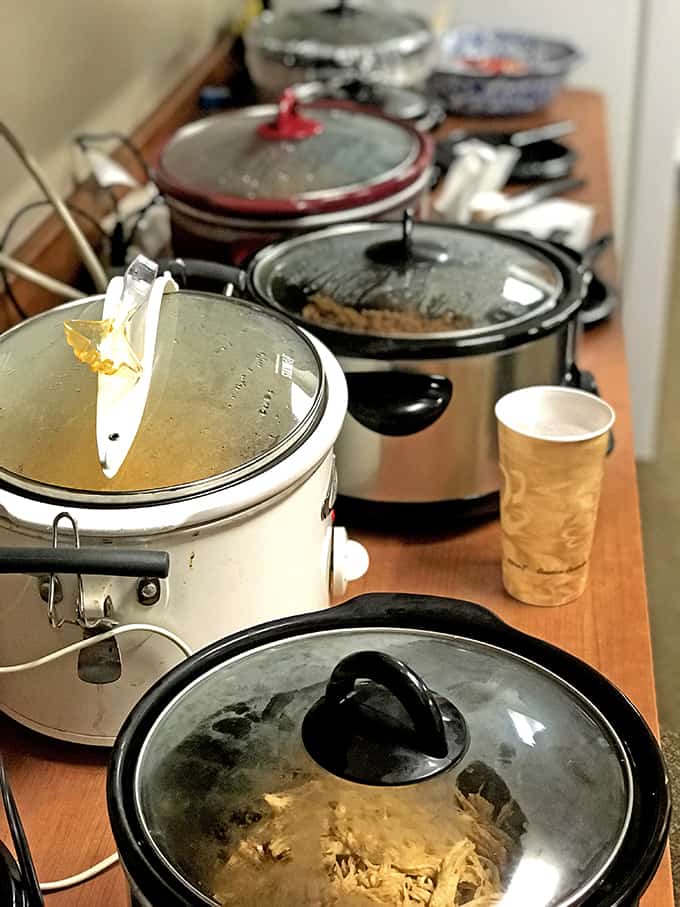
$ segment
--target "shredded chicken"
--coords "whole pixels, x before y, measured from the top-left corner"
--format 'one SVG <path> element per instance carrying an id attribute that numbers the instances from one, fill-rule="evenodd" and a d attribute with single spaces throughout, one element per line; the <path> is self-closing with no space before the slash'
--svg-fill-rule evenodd
<path id="1" fill-rule="evenodd" d="M 216 872 L 215 894 L 221 904 L 314 907 L 386 905 L 400 907 L 492 907 L 501 899 L 503 873 L 517 844 L 499 826 L 494 807 L 479 794 L 464 795 L 456 788 L 447 787 L 447 801 L 433 809 L 432 803 L 423 803 L 417 787 L 372 789 L 369 796 L 364 789 L 330 778 L 308 782 L 286 793 L 267 794 L 262 798 L 271 812 L 246 830 L 245 835 Z"/>

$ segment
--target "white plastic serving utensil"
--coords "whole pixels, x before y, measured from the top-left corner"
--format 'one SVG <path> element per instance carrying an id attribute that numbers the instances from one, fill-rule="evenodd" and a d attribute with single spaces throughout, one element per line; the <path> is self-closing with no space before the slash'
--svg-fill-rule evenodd
<path id="1" fill-rule="evenodd" d="M 157 277 L 157 265 L 140 254 L 130 265 L 124 277 L 113 278 L 108 285 L 102 315 L 102 321 L 112 320 L 116 325 L 125 325 L 125 333 L 114 330 L 102 341 L 100 353 L 106 355 L 107 347 L 113 361 L 121 357 L 120 343 L 126 339 L 133 355 L 133 367 L 118 368 L 113 374 L 98 373 L 96 432 L 98 454 L 103 473 L 108 478 L 113 478 L 118 472 L 131 449 L 140 427 L 150 389 L 161 304 L 164 291 L 177 291 L 178 287 L 167 271 L 162 277 Z"/>

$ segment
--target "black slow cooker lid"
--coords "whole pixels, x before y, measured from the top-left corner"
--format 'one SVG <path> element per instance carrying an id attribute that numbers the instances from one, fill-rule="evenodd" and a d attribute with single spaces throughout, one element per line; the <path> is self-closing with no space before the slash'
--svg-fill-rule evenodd
<path id="1" fill-rule="evenodd" d="M 511 235 L 484 230 L 431 223 L 414 223 L 407 212 L 401 225 L 365 222 L 328 228 L 276 243 L 258 253 L 251 267 L 251 285 L 258 297 L 295 317 L 311 329 L 329 331 L 359 352 L 379 340 L 390 341 L 398 348 L 411 345 L 447 345 L 469 353 L 482 352 L 500 341 L 513 342 L 550 329 L 566 319 L 578 298 L 578 288 L 568 265 L 536 244 Z"/>
<path id="2" fill-rule="evenodd" d="M 247 828 L 272 815 L 268 795 L 295 795 L 311 782 L 329 783 L 340 799 L 360 785 L 367 808 L 376 797 L 388 813 L 432 809 L 432 823 L 446 829 L 456 789 L 465 796 L 481 794 L 518 847 L 505 871 L 501 904 L 540 907 L 578 903 L 601 882 L 625 838 L 633 807 L 633 782 L 630 759 L 617 731 L 587 695 L 588 683 L 580 690 L 512 645 L 526 638 L 509 630 L 488 634 L 485 630 L 504 626 L 483 609 L 464 603 L 407 596 L 364 596 L 353 604 L 307 618 L 278 623 L 235 638 L 183 668 L 184 682 L 176 682 L 168 698 L 159 691 L 149 713 L 137 709 L 120 739 L 111 772 L 116 786 L 124 751 L 126 782 L 134 788 L 134 817 L 124 819 L 145 855 L 198 903 L 215 903 L 216 890 L 224 898 L 224 867 Z M 382 660 L 407 666 L 440 705 L 447 733 L 444 753 L 432 747 L 431 726 L 410 697 L 413 690 L 376 667 L 376 652 Z M 314 728 L 315 714 L 331 700 L 331 719 Z M 328 683 L 340 670 L 340 696 Z M 130 764 L 131 738 L 142 748 Z M 402 820 L 399 833 L 409 834 L 408 819 Z M 286 891 L 285 873 L 277 883 Z M 325 820 L 312 814 L 308 822 Z"/>

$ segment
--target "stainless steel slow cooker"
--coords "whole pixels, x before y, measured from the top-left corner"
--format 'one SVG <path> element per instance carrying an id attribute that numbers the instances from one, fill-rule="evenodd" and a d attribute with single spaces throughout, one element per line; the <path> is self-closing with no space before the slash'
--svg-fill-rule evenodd
<path id="1" fill-rule="evenodd" d="M 350 102 L 322 100 L 301 105 L 292 88 L 283 94 L 279 105 L 260 105 L 209 117 L 180 129 L 161 151 L 156 178 L 170 208 L 174 251 L 179 256 L 237 262 L 276 237 L 354 219 L 399 216 L 409 205 L 418 205 L 427 198 L 433 141 L 413 127 Z"/>
<path id="2" fill-rule="evenodd" d="M 98 376 L 75 357 L 64 336 L 64 320 L 99 320 L 104 298 L 94 297 L 59 307 L 27 321 L 0 337 L 1 400 L 0 405 L 0 709 L 34 730 L 71 741 L 109 745 L 127 712 L 144 691 L 182 657 L 179 648 L 198 649 L 234 630 L 278 616 L 327 606 L 332 593 L 342 595 L 348 579 L 366 570 L 365 551 L 332 523 L 336 483 L 333 448 L 346 411 L 346 386 L 341 368 L 326 348 L 279 314 L 243 300 L 181 290 L 163 296 L 150 389 L 140 428 L 129 454 L 114 478 L 106 478 L 98 457 L 95 426 Z M 102 635 L 97 645 L 27 669 L 26 663 Z"/>
<path id="3" fill-rule="evenodd" d="M 394 9 L 381 9 L 380 5 L 368 5 L 340 0 L 334 6 L 278 12 L 265 11 L 251 23 L 244 36 L 248 70 L 263 98 L 272 100 L 286 87 L 299 83 L 348 75 L 384 85 L 402 87 L 422 84 L 430 73 L 434 58 L 434 39 L 426 21 L 419 16 Z"/>
<path id="4" fill-rule="evenodd" d="M 499 486 L 494 405 L 501 396 L 516 388 L 536 384 L 578 383 L 581 375 L 575 365 L 578 313 L 586 280 L 574 263 L 548 245 L 510 234 L 430 223 L 414 223 L 406 216 L 403 225 L 361 223 L 338 226 L 273 244 L 255 255 L 248 272 L 253 296 L 288 314 L 324 341 L 340 359 L 349 384 L 349 410 L 337 447 L 340 495 L 357 502 L 409 505 L 444 503 L 449 507 L 492 506 Z"/>
<path id="5" fill-rule="evenodd" d="M 383 905 L 542 907 L 634 907 L 656 872 L 668 834 L 670 798 L 663 760 L 654 736 L 632 704 L 600 674 L 571 655 L 511 628 L 484 608 L 464 601 L 415 595 L 372 594 L 320 613 L 281 620 L 228 637 L 176 668 L 143 698 L 125 723 L 114 748 L 108 779 L 109 813 L 116 843 L 137 907 L 198 907 L 202 905 Z"/>

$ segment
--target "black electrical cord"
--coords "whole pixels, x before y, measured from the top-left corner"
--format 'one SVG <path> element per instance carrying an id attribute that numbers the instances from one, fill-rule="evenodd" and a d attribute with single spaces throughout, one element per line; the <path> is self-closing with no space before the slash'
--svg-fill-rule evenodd
<path id="1" fill-rule="evenodd" d="M 0 238 L 0 251 L 4 250 L 12 232 L 21 218 L 31 210 L 51 204 L 47 199 L 43 199 L 29 203 L 17 210 L 8 222 Z M 4 267 L 0 267 L 0 277 L 3 285 L 4 291 L 22 320 L 26 320 L 29 316 L 18 301 Z M 93 215 L 78 206 L 67 203 L 69 210 L 86 220 L 98 230 L 101 236 L 110 242 L 110 236 Z"/>
<path id="2" fill-rule="evenodd" d="M 109 131 L 101 133 L 94 133 L 80 134 L 74 137 L 74 141 L 82 148 L 86 147 L 89 144 L 95 144 L 110 141 L 117 141 L 124 145 L 131 153 L 135 158 L 144 172 L 148 181 L 152 181 L 152 176 L 150 168 L 140 150 L 125 134 L 115 131 Z"/>
<path id="3" fill-rule="evenodd" d="M 128 247 L 132 245 L 135 239 L 137 231 L 143 219 L 149 210 L 156 205 L 163 202 L 163 198 L 159 192 L 139 211 L 130 213 L 125 220 L 136 217 L 127 239 L 127 245 Z"/>
<path id="4" fill-rule="evenodd" d="M 110 258 L 112 266 L 119 267 L 123 265 L 126 259 L 128 247 L 132 241 L 143 216 L 148 208 L 143 209 L 133 228 L 130 238 L 126 240 L 124 234 L 124 225 L 126 218 L 121 218 L 118 199 L 113 187 L 107 187 L 115 212 L 117 221 L 110 237 Z M 113 130 L 100 133 L 85 133 L 74 136 L 74 143 L 86 154 L 88 146 L 117 141 L 129 150 L 143 170 L 148 182 L 153 182 L 150 169 L 140 150 L 124 133 Z"/>

